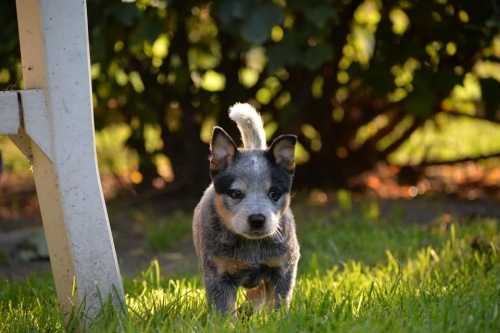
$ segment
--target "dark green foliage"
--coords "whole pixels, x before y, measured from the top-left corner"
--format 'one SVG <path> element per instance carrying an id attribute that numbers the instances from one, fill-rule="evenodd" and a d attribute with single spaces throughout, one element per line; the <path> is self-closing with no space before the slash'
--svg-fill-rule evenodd
<path id="1" fill-rule="evenodd" d="M 237 38 L 240 36 L 244 39 L 252 43 L 258 44 L 262 44 L 270 39 L 272 26 L 282 25 L 284 20 L 284 13 L 282 8 L 276 4 L 269 2 L 254 2 L 249 0 L 239 1 L 227 0 L 229 1 L 219 1 L 215 3 L 213 12 L 217 14 L 223 29 Z"/>
<path id="2" fill-rule="evenodd" d="M 487 78 L 480 81 L 483 100 L 485 105 L 485 114 L 486 118 L 494 120 L 497 114 L 497 111 L 500 105 L 500 82 L 496 80 L 491 78 Z"/>
<path id="3" fill-rule="evenodd" d="M 322 0 L 309 1 L 217 0 L 110 2 L 88 0 L 88 12 L 96 129 L 118 123 L 128 124 L 132 132 L 126 144 L 139 153 L 139 170 L 143 176 L 141 187 L 148 188 L 157 175 L 156 160 L 158 156 L 169 156 L 176 179 L 166 187 L 166 191 L 180 191 L 184 195 L 199 195 L 209 181 L 206 143 L 210 125 L 216 123 L 226 128 L 233 137 L 238 137 L 235 127 L 228 119 L 226 111 L 232 103 L 251 100 L 257 105 L 268 123 L 275 121 L 273 135 L 288 133 L 298 134 L 305 151 L 300 157 L 308 163 L 298 166 L 296 186 L 320 187 L 345 186 L 349 178 L 373 167 L 378 161 L 384 161 L 428 119 L 443 111 L 443 102 L 457 85 L 462 85 L 466 73 L 474 73 L 479 61 L 498 62 L 499 9 L 495 1 L 433 1 L 429 2 L 393 0 L 383 1 L 358 0 L 344 1 Z M 20 58 L 16 30 L 15 9 L 12 2 L 2 2 L 0 9 L 0 89 L 18 88 Z M 483 104 L 479 103 L 474 115 L 495 121 L 500 103 L 497 78 L 475 75 L 482 90 Z M 387 124 L 361 142 L 356 139 L 360 130 L 380 115 L 387 116 Z M 148 147 L 144 138 L 149 126 L 155 126 L 161 142 L 153 147 Z M 404 121 L 409 113 L 417 120 L 396 135 L 394 129 Z M 380 141 L 392 135 L 394 139 L 381 150 Z M 463 111 L 444 109 L 458 114 Z"/>

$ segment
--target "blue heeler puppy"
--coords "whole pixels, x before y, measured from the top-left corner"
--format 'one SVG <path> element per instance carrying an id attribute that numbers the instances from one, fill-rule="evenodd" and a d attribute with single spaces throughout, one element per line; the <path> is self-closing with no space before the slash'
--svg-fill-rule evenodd
<path id="1" fill-rule="evenodd" d="M 205 287 L 208 304 L 224 314 L 235 312 L 237 291 L 240 286 L 247 288 L 247 300 L 253 303 L 253 309 L 260 309 L 264 304 L 269 308 L 289 307 L 291 300 L 296 277 L 297 265 L 300 255 L 296 236 L 294 219 L 290 207 L 290 192 L 295 166 L 294 155 L 297 138 L 293 135 L 283 135 L 278 138 L 267 148 L 261 116 L 248 104 L 237 104 L 230 108 L 229 116 L 237 125 L 242 135 L 244 148 L 237 148 L 234 142 L 222 128 L 214 126 L 211 142 L 210 170 L 213 183 L 208 187 L 195 210 L 193 222 L 193 238 Z"/>

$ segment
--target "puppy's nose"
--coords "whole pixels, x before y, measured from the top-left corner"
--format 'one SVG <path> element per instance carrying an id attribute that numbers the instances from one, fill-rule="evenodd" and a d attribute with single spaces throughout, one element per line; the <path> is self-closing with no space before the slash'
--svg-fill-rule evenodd
<path id="1" fill-rule="evenodd" d="M 265 216 L 261 214 L 253 214 L 248 217 L 248 219 L 249 225 L 254 229 L 259 229 L 263 227 L 265 222 Z"/>

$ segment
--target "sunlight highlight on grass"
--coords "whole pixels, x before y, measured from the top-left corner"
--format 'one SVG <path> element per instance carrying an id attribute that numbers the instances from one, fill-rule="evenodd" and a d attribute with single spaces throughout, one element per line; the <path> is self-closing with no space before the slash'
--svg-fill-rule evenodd
<path id="1" fill-rule="evenodd" d="M 161 276 L 158 262 L 154 261 L 149 269 L 136 278 L 125 280 L 126 302 L 118 312 L 106 302 L 97 318 L 86 322 L 84 332 L 210 332 L 233 331 L 272 332 L 498 332 L 500 328 L 498 309 L 500 304 L 499 225 L 497 220 L 476 220 L 471 223 L 445 223 L 422 227 L 414 224 L 402 223 L 396 217 L 390 222 L 377 219 L 369 219 L 350 213 L 334 218 L 323 210 L 299 206 L 295 213 L 298 220 L 316 222 L 299 224 L 298 230 L 302 251 L 299 273 L 291 308 L 288 312 L 283 309 L 272 313 L 262 312 L 246 319 L 208 314 L 200 275 L 166 279 Z M 24 282 L 0 281 L 0 332 L 75 332 L 82 322 L 82 313 L 76 312 L 65 329 L 62 315 L 58 312 L 54 288 L 50 276 L 29 278 Z M 243 294 L 239 293 L 239 301 L 243 302 Z"/>

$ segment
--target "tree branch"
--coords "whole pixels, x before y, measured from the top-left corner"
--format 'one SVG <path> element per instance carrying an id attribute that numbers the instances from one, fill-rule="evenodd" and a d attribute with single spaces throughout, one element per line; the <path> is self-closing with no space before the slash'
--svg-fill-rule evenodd
<path id="1" fill-rule="evenodd" d="M 447 161 L 425 161 L 417 165 L 417 166 L 422 167 L 434 166 L 447 165 L 458 164 L 468 162 L 476 162 L 483 159 L 493 158 L 497 158 L 500 157 L 500 152 L 497 153 L 496 153 L 485 155 L 481 155 L 474 157 L 468 157 L 455 160 Z M 411 166 L 409 165 L 404 165 L 403 167 L 407 166 Z"/>
<path id="2" fill-rule="evenodd" d="M 383 159 L 387 159 L 388 155 L 395 151 L 396 150 L 425 122 L 421 119 L 417 118 L 415 118 L 415 120 L 411 126 L 405 131 L 401 137 L 396 140 L 391 144 L 382 152 L 381 153 L 381 158 Z"/>
<path id="3" fill-rule="evenodd" d="M 457 111 L 443 111 L 436 113 L 436 115 L 442 113 L 455 117 L 459 118 L 460 117 L 469 118 L 477 120 L 482 120 L 497 124 L 500 124 L 500 120 L 494 119 L 488 119 L 481 117 L 476 116 L 474 115 L 464 114 Z"/>

